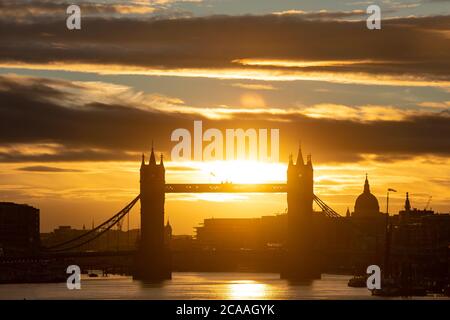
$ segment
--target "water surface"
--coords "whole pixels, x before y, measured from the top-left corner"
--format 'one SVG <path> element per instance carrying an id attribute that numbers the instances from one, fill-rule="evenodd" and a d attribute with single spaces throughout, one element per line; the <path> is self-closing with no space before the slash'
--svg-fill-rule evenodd
<path id="1" fill-rule="evenodd" d="M 172 280 L 164 281 L 158 284 L 146 284 L 128 277 L 114 276 L 94 278 L 82 277 L 82 288 L 78 290 L 68 290 L 65 283 L 41 284 L 12 284 L 0 285 L 0 299 L 176 299 L 310 299 L 374 299 L 366 288 L 351 288 L 346 285 L 350 276 L 324 274 L 321 279 L 303 283 L 292 283 L 279 278 L 279 274 L 263 273 L 221 273 L 183 272 L 173 274 Z"/>

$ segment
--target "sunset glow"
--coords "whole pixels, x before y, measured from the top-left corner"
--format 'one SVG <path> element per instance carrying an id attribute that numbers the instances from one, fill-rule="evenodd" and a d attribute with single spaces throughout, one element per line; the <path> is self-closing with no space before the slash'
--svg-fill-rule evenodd
<path id="1" fill-rule="evenodd" d="M 143 152 L 147 162 L 152 142 L 158 157 L 163 154 L 167 183 L 231 183 L 238 184 L 285 183 L 289 154 L 296 155 L 301 140 L 304 155 L 311 154 L 314 171 L 314 192 L 341 215 L 352 208 L 363 187 L 365 173 L 369 175 L 373 192 L 384 209 L 387 188 L 399 189 L 389 202 L 393 213 L 403 208 L 405 192 L 410 192 L 413 206 L 424 207 L 432 194 L 430 206 L 441 213 L 450 211 L 448 139 L 450 97 L 448 19 L 443 13 L 444 2 L 423 3 L 419 6 L 402 6 L 388 2 L 382 27 L 390 32 L 372 32 L 365 27 L 365 4 L 325 6 L 317 2 L 296 5 L 274 2 L 269 6 L 235 11 L 242 4 L 232 1 L 226 6 L 214 2 L 205 10 L 203 1 L 170 1 L 84 4 L 84 13 L 89 17 L 73 38 L 54 7 L 37 1 L 12 4 L 2 7 L 6 33 L 1 35 L 5 50 L 0 51 L 0 189 L 0 200 L 33 204 L 41 209 L 41 229 L 48 231 L 66 223 L 78 228 L 102 221 L 138 194 L 140 161 Z M 223 132 L 229 129 L 279 129 L 279 163 L 237 160 L 175 162 L 170 156 L 175 144 L 169 137 L 178 128 L 192 129 L 193 121 L 202 121 L 204 129 L 215 128 Z M 167 194 L 167 209 L 175 234 L 194 234 L 194 228 L 206 217 L 256 217 L 286 212 L 286 194 Z M 139 209 L 132 209 L 131 226 L 138 227 Z M 133 23 L 124 28 L 124 17 Z"/>

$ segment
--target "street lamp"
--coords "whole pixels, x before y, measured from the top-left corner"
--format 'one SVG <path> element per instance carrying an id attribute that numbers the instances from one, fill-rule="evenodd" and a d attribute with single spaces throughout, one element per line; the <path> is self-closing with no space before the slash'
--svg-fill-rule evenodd
<path id="1" fill-rule="evenodd" d="M 388 217 L 389 214 L 389 192 L 398 192 L 395 189 L 389 188 L 387 190 L 387 196 L 386 211 Z"/>

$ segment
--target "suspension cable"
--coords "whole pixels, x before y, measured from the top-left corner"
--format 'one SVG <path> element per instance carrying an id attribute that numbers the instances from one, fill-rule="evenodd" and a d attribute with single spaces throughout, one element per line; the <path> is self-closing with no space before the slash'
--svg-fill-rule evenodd
<path id="1" fill-rule="evenodd" d="M 97 238 L 108 230 L 109 230 L 119 222 L 133 207 L 140 198 L 140 194 L 135 198 L 129 204 L 116 214 L 95 228 L 81 235 L 58 244 L 43 248 L 44 250 L 53 251 L 63 251 L 72 249 L 76 248 L 93 240 Z M 86 238 L 91 235 L 95 235 L 85 240 L 81 242 L 83 243 L 77 245 L 62 249 L 57 249 L 63 247 L 64 247 L 73 243 L 81 239 Z M 96 232 L 100 230 L 100 232 Z"/>
<path id="2" fill-rule="evenodd" d="M 340 215 L 335 211 L 319 198 L 315 195 L 314 196 L 314 200 L 319 206 L 323 211 L 326 216 L 329 217 L 334 218 L 338 218 L 343 217 Z"/>

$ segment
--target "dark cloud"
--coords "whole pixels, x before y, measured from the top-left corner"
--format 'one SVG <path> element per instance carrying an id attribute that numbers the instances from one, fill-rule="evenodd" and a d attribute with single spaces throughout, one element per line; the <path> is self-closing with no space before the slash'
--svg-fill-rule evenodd
<path id="1" fill-rule="evenodd" d="M 240 66 L 232 61 L 245 58 L 260 59 L 283 59 L 312 61 L 335 60 L 364 60 L 360 64 L 332 67 L 316 66 L 305 68 L 288 68 L 295 71 L 332 71 L 419 76 L 448 81 L 450 77 L 450 43 L 446 34 L 450 28 L 450 16 L 386 19 L 382 21 L 382 30 L 367 30 L 365 21 L 330 21 L 305 19 L 297 15 L 269 15 L 265 16 L 219 16 L 185 19 L 153 20 L 84 18 L 82 30 L 72 31 L 66 29 L 64 19 L 29 22 L 25 23 L 0 20 L 0 63 L 83 63 L 121 66 L 126 68 L 133 66 L 156 69 L 172 69 L 185 68 L 208 69 L 238 68 L 246 69 L 263 68 L 254 66 Z M 286 70 L 286 68 L 268 66 L 264 69 Z"/>
<path id="2" fill-rule="evenodd" d="M 66 16 L 66 10 L 70 5 L 75 4 L 81 8 L 83 14 L 88 14 L 92 15 L 97 14 L 109 14 L 140 13 L 147 13 L 152 10 L 152 6 L 148 5 L 140 4 L 129 1 L 116 1 L 108 3 L 100 2 L 72 0 L 67 1 L 61 0 L 2 0 L 0 7 L 3 17 L 10 17 L 14 18 L 27 17 L 27 19 L 33 19 L 44 16 L 48 19 L 48 17 Z"/>
<path id="3" fill-rule="evenodd" d="M 158 3 L 153 1 L 146 2 L 124 1 L 95 1 L 73 0 L 2 0 L 0 3 L 1 19 L 7 21 L 14 21 L 27 24 L 33 24 L 53 20 L 67 19 L 68 15 L 66 11 L 69 6 L 74 4 L 79 6 L 83 18 L 92 17 L 113 18 L 120 19 L 125 17 L 136 19 L 149 19 L 156 20 L 163 19 L 186 18 L 192 16 L 192 12 L 170 6 L 171 1 Z"/>
<path id="4" fill-rule="evenodd" d="M 51 173 L 56 172 L 56 173 L 67 172 L 82 172 L 82 170 L 72 169 L 60 168 L 56 167 L 42 166 L 26 166 L 28 167 L 23 167 L 16 169 L 20 171 L 33 172 L 47 172 Z"/>
<path id="5" fill-rule="evenodd" d="M 378 155 L 374 157 L 374 160 L 379 162 L 390 163 L 398 161 L 407 160 L 412 156 L 409 154 L 394 154 L 390 153 L 392 154 L 386 154 Z"/>
<path id="6" fill-rule="evenodd" d="M 430 182 L 434 183 L 439 184 L 446 187 L 450 187 L 450 180 L 444 179 L 431 179 Z M 428 197 L 428 194 L 427 195 Z"/>
<path id="7" fill-rule="evenodd" d="M 338 11 L 329 11 L 325 10 L 315 11 L 290 10 L 289 10 L 283 11 L 273 13 L 276 15 L 292 16 L 296 16 L 300 17 L 304 19 L 317 20 L 334 20 L 350 18 L 364 18 L 368 16 L 365 10 Z M 384 9 L 382 14 L 392 13 L 396 11 L 392 9 Z"/>
<path id="8" fill-rule="evenodd" d="M 76 0 L 3 0 L 0 4 L 3 18 L 14 18 L 18 20 L 25 17 L 27 21 L 35 21 L 45 17 L 45 19 L 54 19 L 62 16 L 66 16 L 66 8 L 74 3 L 79 6 L 83 15 L 92 16 L 101 16 L 107 18 L 114 17 L 133 16 L 133 18 L 138 18 L 142 15 L 146 18 L 173 18 L 192 17 L 192 13 L 172 6 L 171 3 L 177 3 L 177 0 L 163 2 L 153 1 L 144 2 L 122 1 L 99 2 Z M 336 11 L 329 11 L 325 10 L 315 11 L 288 10 L 273 13 L 276 15 L 295 15 L 300 16 L 305 19 L 340 19 L 366 16 L 366 10 Z M 391 9 L 384 9 L 383 14 L 395 12 Z"/>
<path id="9" fill-rule="evenodd" d="M 270 119 L 268 114 L 241 113 L 234 115 L 232 119 L 209 119 L 197 114 L 139 109 L 130 105 L 90 102 L 72 107 L 67 106 L 74 97 L 65 95 L 64 87 L 81 86 L 62 80 L 52 80 L 58 82 L 58 86 L 47 88 L 46 79 L 32 78 L 19 79 L 3 76 L 0 79 L 0 162 L 90 161 L 127 160 L 140 161 L 140 152 L 148 150 L 153 138 L 157 150 L 169 155 L 174 143 L 170 141 L 171 132 L 177 128 L 186 128 L 193 132 L 193 120 L 203 120 L 204 131 L 208 128 L 279 128 L 281 141 L 280 154 L 282 160 L 286 161 L 288 154 L 296 150 L 299 138 L 303 141 L 306 149 L 314 154 L 314 159 L 321 161 L 346 161 L 351 162 L 360 160 L 362 154 L 369 153 L 378 155 L 382 161 L 427 154 L 446 156 L 450 155 L 450 116 L 448 111 L 434 114 L 421 114 L 406 117 L 403 121 L 377 121 L 363 122 L 346 120 L 316 119 L 297 114 L 279 115 Z M 19 149 L 22 144 L 47 144 L 52 146 L 50 151 L 45 151 L 33 154 Z M 81 102 L 88 93 L 80 90 L 79 94 Z M 106 89 L 104 96 L 109 96 Z"/>

